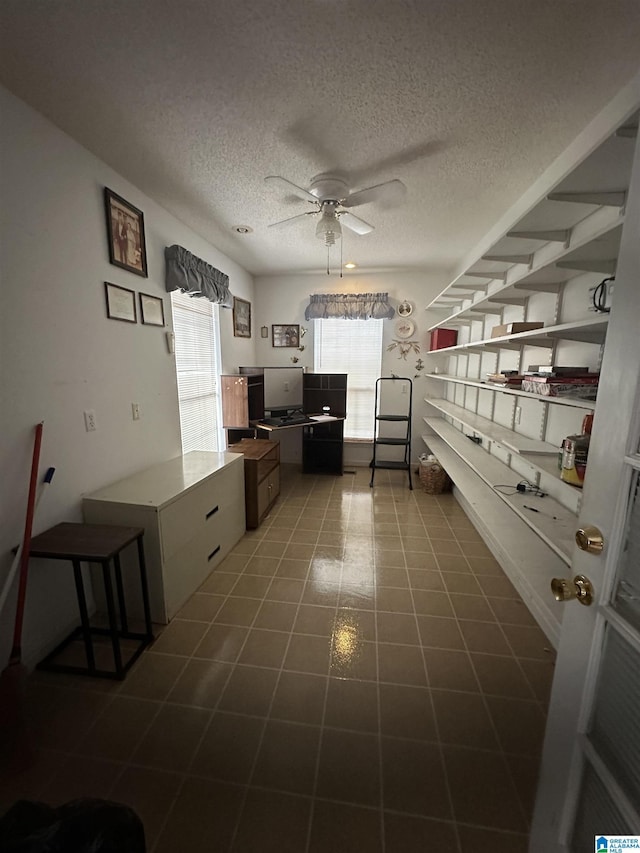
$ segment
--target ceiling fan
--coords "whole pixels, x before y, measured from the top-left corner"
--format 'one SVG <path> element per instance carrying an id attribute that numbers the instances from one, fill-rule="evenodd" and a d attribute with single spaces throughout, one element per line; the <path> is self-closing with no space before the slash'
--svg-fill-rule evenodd
<path id="1" fill-rule="evenodd" d="M 322 174 L 313 178 L 308 190 L 303 188 L 280 176 L 269 176 L 264 179 L 271 186 L 285 190 L 314 205 L 314 209 L 272 224 L 268 227 L 276 227 L 291 223 L 307 216 L 320 216 L 316 226 L 316 235 L 329 248 L 342 236 L 342 225 L 358 235 L 365 235 L 374 230 L 373 226 L 350 212 L 350 208 L 376 201 L 398 201 L 403 198 L 406 191 L 405 185 L 398 179 L 388 181 L 353 192 L 344 178 L 334 175 Z"/>

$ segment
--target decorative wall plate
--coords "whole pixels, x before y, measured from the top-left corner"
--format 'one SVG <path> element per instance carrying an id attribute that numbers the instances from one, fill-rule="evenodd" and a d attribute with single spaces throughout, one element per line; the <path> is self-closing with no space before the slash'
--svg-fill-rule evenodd
<path id="1" fill-rule="evenodd" d="M 409 302 L 405 300 L 398 305 L 397 314 L 402 317 L 406 317 L 410 316 L 413 310 L 413 305 Z"/>
<path id="2" fill-rule="evenodd" d="M 406 319 L 398 320 L 395 326 L 395 332 L 397 337 L 401 339 L 408 339 L 415 333 L 415 324 L 412 320 Z"/>

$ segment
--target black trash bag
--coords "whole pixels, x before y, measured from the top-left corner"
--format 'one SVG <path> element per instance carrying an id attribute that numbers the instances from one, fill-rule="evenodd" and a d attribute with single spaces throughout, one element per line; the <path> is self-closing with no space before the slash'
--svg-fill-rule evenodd
<path id="1" fill-rule="evenodd" d="M 54 808 L 42 803 L 23 800 L 15 803 L 0 819 L 0 853 L 145 853 L 146 849 L 143 823 L 131 808 L 118 803 L 96 799 L 78 799 Z"/>

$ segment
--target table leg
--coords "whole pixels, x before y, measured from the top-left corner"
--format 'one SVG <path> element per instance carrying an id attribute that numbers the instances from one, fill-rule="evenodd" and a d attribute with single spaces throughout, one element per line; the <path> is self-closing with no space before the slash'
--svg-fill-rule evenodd
<path id="1" fill-rule="evenodd" d="M 83 582 L 81 564 L 79 560 L 72 561 L 81 622 L 82 632 L 88 668 L 90 674 L 94 674 L 96 670 L 94 653 L 91 633 Z"/>
<path id="2" fill-rule="evenodd" d="M 108 611 L 110 633 L 111 637 L 114 657 L 115 669 L 116 673 L 119 678 L 124 678 L 124 671 L 122 665 L 118 628 L 115 609 L 115 605 L 113 597 L 113 590 L 111 582 L 109 560 L 102 562 L 105 593 Z"/>
<path id="3" fill-rule="evenodd" d="M 138 555 L 142 592 L 146 631 L 149 642 L 153 641 L 153 632 L 150 611 L 149 597 L 147 576 L 142 534 L 137 540 Z"/>
<path id="4" fill-rule="evenodd" d="M 122 631 L 126 633 L 128 632 L 128 623 L 125 600 L 121 569 L 119 554 L 116 554 L 114 558 L 116 585 Z"/>

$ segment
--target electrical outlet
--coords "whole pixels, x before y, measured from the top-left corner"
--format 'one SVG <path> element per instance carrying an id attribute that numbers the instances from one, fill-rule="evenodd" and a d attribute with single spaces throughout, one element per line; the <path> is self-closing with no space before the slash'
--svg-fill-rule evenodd
<path id="1" fill-rule="evenodd" d="M 402 394 L 406 394 L 407 392 L 407 384 L 405 383 L 403 383 L 401 387 L 401 392 Z"/>
<path id="2" fill-rule="evenodd" d="M 131 403 L 132 409 L 132 416 L 133 420 L 139 420 L 140 418 L 140 411 L 139 404 L 135 403 Z"/>
<path id="3" fill-rule="evenodd" d="M 93 431 L 97 431 L 97 425 L 95 411 L 93 410 L 85 410 L 84 413 L 85 428 L 87 432 Z"/>
<path id="4" fill-rule="evenodd" d="M 516 405 L 515 410 L 514 422 L 516 425 L 521 423 L 521 407 Z"/>
<path id="5" fill-rule="evenodd" d="M 287 392 L 289 391 L 289 383 L 290 382 L 286 381 L 284 383 L 284 391 Z"/>

